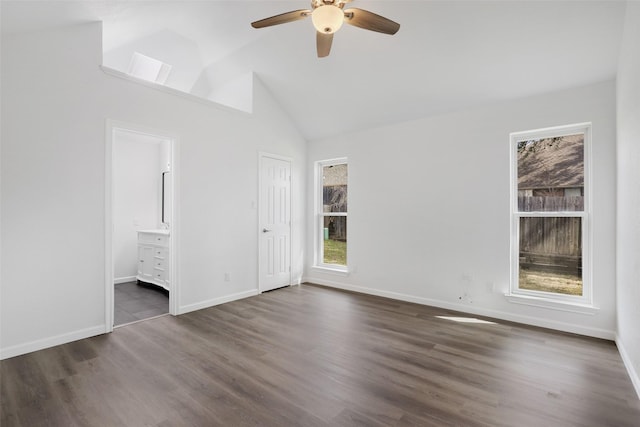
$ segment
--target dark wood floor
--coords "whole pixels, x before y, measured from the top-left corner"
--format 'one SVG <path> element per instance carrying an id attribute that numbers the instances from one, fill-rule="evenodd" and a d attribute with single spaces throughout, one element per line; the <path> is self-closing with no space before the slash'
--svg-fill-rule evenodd
<path id="1" fill-rule="evenodd" d="M 465 315 L 434 308 L 303 284 L 176 317 L 167 316 L 125 326 L 109 334 L 1 361 L 1 427 L 20 426 L 357 426 L 640 426 L 640 405 L 614 343 L 498 321 L 494 324 L 462 323 L 436 317 Z"/>

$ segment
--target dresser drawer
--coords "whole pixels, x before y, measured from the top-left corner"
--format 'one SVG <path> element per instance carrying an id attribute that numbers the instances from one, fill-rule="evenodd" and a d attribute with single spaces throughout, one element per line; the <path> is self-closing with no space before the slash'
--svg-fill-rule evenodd
<path id="1" fill-rule="evenodd" d="M 168 242 L 169 236 L 161 234 L 138 232 L 138 241 L 139 243 L 159 245 L 162 246 L 167 246 Z"/>
<path id="2" fill-rule="evenodd" d="M 168 252 L 166 249 L 162 248 L 154 248 L 153 251 L 153 255 L 155 258 L 166 259 L 168 258 Z"/>
<path id="3" fill-rule="evenodd" d="M 161 269 L 155 269 L 153 270 L 154 280 L 159 281 L 164 281 L 166 276 L 165 273 L 165 271 Z"/>

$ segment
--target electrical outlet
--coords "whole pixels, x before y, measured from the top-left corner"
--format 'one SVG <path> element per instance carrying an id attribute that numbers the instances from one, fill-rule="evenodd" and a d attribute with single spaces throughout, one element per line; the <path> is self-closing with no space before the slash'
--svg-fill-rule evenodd
<path id="1" fill-rule="evenodd" d="M 464 292 L 458 299 L 462 302 L 469 303 L 469 304 L 473 303 L 471 296 L 466 292 Z"/>
<path id="2" fill-rule="evenodd" d="M 230 274 L 229 272 L 225 272 L 224 277 L 225 282 L 230 282 L 231 278 L 230 280 Z"/>

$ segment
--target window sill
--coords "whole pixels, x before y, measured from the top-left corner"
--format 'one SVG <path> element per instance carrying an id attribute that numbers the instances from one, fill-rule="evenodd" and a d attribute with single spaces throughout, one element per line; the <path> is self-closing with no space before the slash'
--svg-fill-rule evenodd
<path id="1" fill-rule="evenodd" d="M 332 274 L 342 276 L 348 276 L 349 272 L 347 268 L 332 267 L 326 266 L 319 266 L 317 265 L 312 267 L 312 270 L 318 271 L 319 272 Z"/>
<path id="2" fill-rule="evenodd" d="M 508 293 L 504 295 L 507 300 L 512 303 L 520 304 L 544 308 L 581 314 L 594 315 L 599 312 L 599 308 L 591 305 L 571 302 L 558 301 L 532 296 Z"/>

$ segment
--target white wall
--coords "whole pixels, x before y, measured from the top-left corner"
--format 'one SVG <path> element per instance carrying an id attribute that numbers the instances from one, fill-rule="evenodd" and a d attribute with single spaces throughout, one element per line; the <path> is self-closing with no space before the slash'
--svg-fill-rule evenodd
<path id="1" fill-rule="evenodd" d="M 257 237 L 258 151 L 266 151 L 293 158 L 293 256 L 294 276 L 301 275 L 304 207 L 303 201 L 306 143 L 262 85 L 256 79 L 253 116 L 161 91 L 101 72 L 101 25 L 90 24 L 38 33 L 2 37 L 2 104 L 1 225 L 2 239 L 0 356 L 6 357 L 104 332 L 105 326 L 105 120 L 110 119 L 163 130 L 178 137 L 179 179 L 176 197 L 180 217 L 174 218 L 181 233 L 178 243 L 179 308 L 182 312 L 257 292 Z M 224 282 L 224 272 L 230 272 L 231 282 Z"/>
<path id="2" fill-rule="evenodd" d="M 346 277 L 313 269 L 313 220 L 308 220 L 307 271 L 306 280 L 376 294 L 612 339 L 615 326 L 615 82 L 606 82 L 586 87 L 368 130 L 310 143 L 308 154 L 308 192 L 313 192 L 313 161 L 347 156 L 349 164 L 349 223 L 348 262 L 351 273 Z M 509 303 L 502 295 L 509 290 L 510 249 L 510 210 L 509 133 L 513 132 L 589 121 L 593 122 L 593 280 L 595 305 L 600 308 L 594 316 Z M 312 213 L 313 206 L 310 202 L 306 208 Z"/>
<path id="3" fill-rule="evenodd" d="M 227 82 L 212 89 L 205 98 L 246 112 L 251 113 L 253 89 L 252 85 L 254 77 L 253 72 L 247 72 Z"/>
<path id="4" fill-rule="evenodd" d="M 138 255 L 137 246 L 137 230 L 160 228 L 161 216 L 161 173 L 165 170 L 167 155 L 160 152 L 169 150 L 168 144 L 162 144 L 162 140 L 148 137 L 134 133 L 117 131 L 113 142 L 113 251 L 114 277 L 117 284 L 130 279 L 137 274 Z M 161 159 L 165 159 L 164 168 Z"/>
<path id="5" fill-rule="evenodd" d="M 617 168 L 617 282 L 618 336 L 617 343 L 636 389 L 640 397 L 640 214 L 640 34 L 640 3 L 628 2 L 617 82 L 617 129 L 618 135 Z"/>

